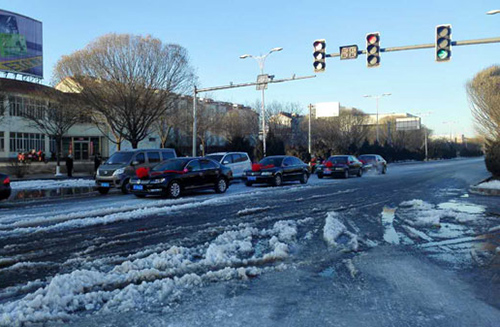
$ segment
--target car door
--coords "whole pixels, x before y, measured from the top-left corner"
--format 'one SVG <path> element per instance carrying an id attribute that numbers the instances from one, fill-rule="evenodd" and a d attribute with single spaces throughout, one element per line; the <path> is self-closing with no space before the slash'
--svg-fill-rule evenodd
<path id="1" fill-rule="evenodd" d="M 236 168 L 234 162 L 233 154 L 226 154 L 222 160 L 222 164 L 232 169 L 233 175 L 236 173 Z"/>
<path id="2" fill-rule="evenodd" d="M 217 164 L 213 161 L 209 159 L 201 159 L 200 161 L 202 176 L 202 183 L 199 187 L 210 187 L 215 185 L 217 181 L 218 175 L 218 170 L 219 168 Z"/>
<path id="3" fill-rule="evenodd" d="M 293 162 L 291 157 L 285 157 L 282 164 L 283 174 L 283 180 L 293 180 L 295 177 L 294 172 L 295 174 Z"/>
<path id="4" fill-rule="evenodd" d="M 199 159 L 192 159 L 186 166 L 187 172 L 185 172 L 182 178 L 183 183 L 183 187 L 186 189 L 191 189 L 201 187 L 203 184 L 203 173 L 202 173 L 200 164 Z"/>

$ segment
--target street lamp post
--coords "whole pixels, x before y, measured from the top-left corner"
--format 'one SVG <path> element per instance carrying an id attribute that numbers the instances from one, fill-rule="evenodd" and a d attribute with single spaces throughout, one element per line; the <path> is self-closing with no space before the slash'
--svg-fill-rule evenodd
<path id="1" fill-rule="evenodd" d="M 380 95 L 364 95 L 363 97 L 371 98 L 375 98 L 376 100 L 376 140 L 378 144 L 379 142 L 379 99 L 384 96 L 389 96 L 392 94 L 390 93 L 384 93 Z"/>
<path id="2" fill-rule="evenodd" d="M 256 59 L 260 69 L 260 74 L 262 75 L 264 74 L 265 62 L 266 59 L 271 53 L 276 52 L 283 50 L 283 47 L 275 47 L 269 51 L 266 55 L 256 56 L 245 54 L 240 56 L 240 59 L 252 58 Z M 266 157 L 266 133 L 265 110 L 265 87 L 261 87 L 262 97 L 261 105 L 262 125 L 262 131 L 263 151 L 263 156 Z"/>

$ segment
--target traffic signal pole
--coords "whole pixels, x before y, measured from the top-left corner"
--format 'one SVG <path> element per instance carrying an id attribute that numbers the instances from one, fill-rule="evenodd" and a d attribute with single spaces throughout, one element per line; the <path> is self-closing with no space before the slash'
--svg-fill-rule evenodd
<path id="1" fill-rule="evenodd" d="M 237 88 L 270 84 L 299 80 L 314 78 L 316 77 L 316 75 L 302 76 L 297 77 L 294 75 L 290 78 L 272 80 L 265 82 L 257 82 L 236 84 L 232 84 L 220 86 L 203 88 L 198 89 L 195 85 L 193 95 L 193 123 L 192 146 L 192 156 L 196 158 L 197 133 L 197 119 L 196 115 L 197 107 L 197 97 L 198 93 L 222 90 L 228 89 Z"/>
<path id="2" fill-rule="evenodd" d="M 458 41 L 451 41 L 452 46 L 461 46 L 474 45 L 496 43 L 500 43 L 500 37 L 495 37 L 491 38 L 475 39 L 470 40 Z M 402 46 L 383 48 L 380 49 L 380 52 L 391 52 L 411 50 L 424 49 L 431 48 L 435 48 L 435 43 L 429 43 L 427 44 L 414 45 L 406 46 Z M 341 53 L 333 53 L 325 55 L 327 57 L 340 57 Z M 366 54 L 368 52 L 365 50 L 358 50 L 358 55 L 362 54 Z"/>

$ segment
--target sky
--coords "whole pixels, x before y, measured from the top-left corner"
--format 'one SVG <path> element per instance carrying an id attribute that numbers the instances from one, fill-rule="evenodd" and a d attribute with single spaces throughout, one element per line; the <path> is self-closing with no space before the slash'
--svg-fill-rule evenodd
<path id="1" fill-rule="evenodd" d="M 380 32 L 381 46 L 386 47 L 433 43 L 436 25 L 452 24 L 452 39 L 456 41 L 500 36 L 500 15 L 486 15 L 487 10 L 500 9 L 499 0 L 453 1 L 446 0 L 394 1 L 281 1 L 172 1 L 88 0 L 84 1 L 50 0 L 0 0 L 0 9 L 11 11 L 42 21 L 44 38 L 44 83 L 50 84 L 53 68 L 60 58 L 84 47 L 93 40 L 107 33 L 127 33 L 154 36 L 167 43 L 180 44 L 188 50 L 191 62 L 197 72 L 200 87 L 209 87 L 237 83 L 254 82 L 260 71 L 257 62 L 251 58 L 239 59 L 242 54 L 261 55 L 276 47 L 283 47 L 283 51 L 270 54 L 265 63 L 265 72 L 278 78 L 313 75 L 312 43 L 316 39 L 325 39 L 327 53 L 338 53 L 339 46 L 355 44 L 364 50 L 366 33 Z M 327 59 L 326 71 L 311 79 L 270 85 L 265 94 L 266 102 L 298 103 L 306 113 L 309 103 L 337 101 L 343 106 L 360 108 L 368 113 L 376 113 L 376 100 L 362 96 L 392 93 L 379 101 L 379 113 L 406 112 L 414 114 L 432 112 L 423 118 L 423 123 L 434 130 L 434 134 L 474 135 L 474 127 L 465 88 L 466 82 L 482 69 L 499 63 L 500 43 L 483 45 L 453 47 L 451 62 L 435 63 L 434 48 L 381 54 L 381 65 L 377 68 L 366 68 L 366 55 L 361 55 L 355 60 Z M 212 92 L 208 95 L 213 99 L 250 105 L 260 99 L 260 93 L 253 87 Z"/>

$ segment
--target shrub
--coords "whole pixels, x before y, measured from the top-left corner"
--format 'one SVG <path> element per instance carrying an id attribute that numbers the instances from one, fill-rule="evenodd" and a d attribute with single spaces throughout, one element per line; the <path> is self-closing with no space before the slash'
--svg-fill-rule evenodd
<path id="1" fill-rule="evenodd" d="M 490 172 L 496 177 L 500 177 L 500 140 L 497 141 L 489 142 L 486 147 L 485 163 L 488 170 Z"/>

